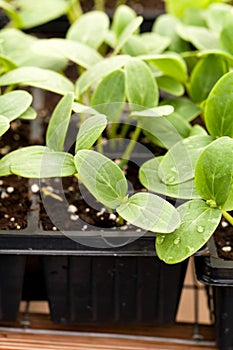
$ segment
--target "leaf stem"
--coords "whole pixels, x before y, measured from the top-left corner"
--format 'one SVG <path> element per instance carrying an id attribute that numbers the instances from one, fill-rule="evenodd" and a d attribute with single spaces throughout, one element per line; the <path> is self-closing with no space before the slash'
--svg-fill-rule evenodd
<path id="1" fill-rule="evenodd" d="M 104 11 L 105 7 L 105 0 L 95 0 L 95 10 L 102 11 Z"/>
<path id="2" fill-rule="evenodd" d="M 233 217 L 227 212 L 223 210 L 222 213 L 222 214 L 227 221 L 233 226 Z"/>
<path id="3" fill-rule="evenodd" d="M 141 128 L 138 124 L 137 126 L 125 151 L 123 155 L 122 156 L 121 162 L 120 162 L 119 166 L 122 168 L 127 164 L 130 158 L 132 152 L 138 139 L 141 132 Z"/>
<path id="4" fill-rule="evenodd" d="M 77 18 L 78 19 L 81 16 L 83 12 L 81 7 L 80 2 L 79 0 L 72 0 L 71 3 L 71 4 L 67 12 L 67 17 L 69 21 L 71 24 L 75 22 Z"/>

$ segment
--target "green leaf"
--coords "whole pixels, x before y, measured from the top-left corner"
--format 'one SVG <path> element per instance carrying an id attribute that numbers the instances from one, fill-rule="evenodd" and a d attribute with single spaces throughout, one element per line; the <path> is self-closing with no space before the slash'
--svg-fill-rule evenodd
<path id="1" fill-rule="evenodd" d="M 211 54 L 204 57 L 197 63 L 192 72 L 190 82 L 190 86 L 189 93 L 192 100 L 199 103 L 205 100 L 208 96 L 211 90 L 215 84 L 224 74 L 228 72 L 228 65 L 225 59 L 221 56 L 213 54 Z"/>
<path id="2" fill-rule="evenodd" d="M 100 114 L 89 118 L 84 121 L 80 127 L 79 130 L 76 140 L 76 142 L 75 153 L 80 150 L 85 149 L 90 149 L 100 136 L 107 125 L 107 121 L 106 116 Z"/>
<path id="3" fill-rule="evenodd" d="M 140 167 L 139 174 L 139 178 L 143 186 L 145 186 L 148 190 L 174 198 L 190 199 L 201 198 L 196 191 L 195 186 L 193 180 L 187 181 L 181 184 L 177 185 L 167 185 L 162 182 L 158 174 L 159 165 L 161 161 L 162 157 L 156 157 L 146 162 Z"/>
<path id="4" fill-rule="evenodd" d="M 136 12 L 128 6 L 124 5 L 121 5 L 117 7 L 114 13 L 113 19 L 112 26 L 111 28 L 117 38 L 119 38 L 123 31 L 124 31 L 128 24 L 132 22 L 137 16 Z"/>
<path id="5" fill-rule="evenodd" d="M 97 51 L 90 47 L 85 44 L 66 39 L 61 39 L 54 38 L 50 39 L 47 39 L 36 41 L 32 46 L 34 53 L 43 52 L 43 54 L 51 55 L 51 51 L 55 55 L 64 59 L 70 60 L 78 65 L 87 69 L 99 62 L 104 58 L 97 52 Z"/>
<path id="6" fill-rule="evenodd" d="M 64 152 L 54 152 L 50 150 L 44 146 L 28 146 L 9 153 L 0 160 L 0 174 L 3 176 L 12 174 L 12 173 L 23 177 L 30 178 L 54 177 L 58 177 L 69 176 L 73 175 L 76 171 L 74 164 L 72 155 Z"/>
<path id="7" fill-rule="evenodd" d="M 166 3 L 166 11 L 171 14 L 178 17 L 182 18 L 185 17 L 186 12 L 188 9 L 192 10 L 199 9 L 203 9 L 207 7 L 212 3 L 217 2 L 221 2 L 221 0 L 196 0 L 195 2 L 191 0 L 181 0 L 178 2 L 175 0 L 166 0 L 165 5 Z"/>
<path id="8" fill-rule="evenodd" d="M 29 146 L 11 152 L 5 156 L 0 160 L 0 174 L 3 176 L 13 174 L 28 178 L 58 177 L 69 176 L 73 175 L 76 171 L 72 155 L 64 152 L 54 152 L 50 150 L 44 146 Z"/>
<path id="9" fill-rule="evenodd" d="M 0 172 L 1 176 L 6 176 L 12 174 L 10 167 L 13 160 L 16 159 L 20 158 L 20 156 L 24 157 L 25 154 L 33 154 L 31 155 L 42 152 L 46 151 L 44 146 L 30 146 L 28 147 L 24 147 L 11 152 L 6 155 L 1 159 L 0 160 Z"/>
<path id="10" fill-rule="evenodd" d="M 165 118 L 173 125 L 178 133 L 182 138 L 186 138 L 190 136 L 191 129 L 191 125 L 181 116 L 175 112 L 171 114 Z"/>
<path id="11" fill-rule="evenodd" d="M 10 128 L 10 124 L 9 119 L 1 115 L 0 116 L 0 137 Z"/>
<path id="12" fill-rule="evenodd" d="M 127 62 L 125 66 L 126 88 L 126 93 L 129 103 L 133 105 L 130 107 L 138 109 L 137 108 L 132 106 L 137 105 L 146 108 L 155 107 L 158 103 L 159 94 L 156 82 L 151 71 L 147 65 L 139 59 L 134 58 Z M 137 73 L 140 72 L 140 74 Z"/>
<path id="13" fill-rule="evenodd" d="M 141 36 L 137 35 L 132 35 L 123 47 L 122 52 L 124 54 L 129 55 L 134 57 L 137 56 L 147 53 L 150 53 L 149 49 L 143 41 Z"/>
<path id="14" fill-rule="evenodd" d="M 109 25 L 109 18 L 104 12 L 98 11 L 91 11 L 84 14 L 77 19 L 70 27 L 66 35 L 67 39 L 80 42 L 93 48 L 97 50 L 104 41 Z"/>
<path id="15" fill-rule="evenodd" d="M 65 68 L 68 62 L 64 57 L 58 55 L 51 49 L 46 51 L 46 52 L 40 49 L 36 50 L 35 48 L 44 40 L 40 39 L 36 39 L 34 36 L 26 34 L 19 30 L 12 28 L 6 28 L 8 29 L 1 30 L 0 33 L 1 46 L 3 54 L 9 59 L 14 62 L 15 66 L 10 69 L 18 68 L 16 66 L 36 66 L 42 68 L 49 69 L 57 71 L 62 70 Z"/>
<path id="16" fill-rule="evenodd" d="M 208 27 L 212 30 L 218 32 L 219 34 L 225 24 L 232 15 L 231 13 L 232 9 L 232 6 L 224 3 L 223 4 L 219 3 L 213 3 L 206 9 L 202 13 L 202 15 L 206 22 Z"/>
<path id="17" fill-rule="evenodd" d="M 204 50 L 199 52 L 196 52 L 196 58 L 199 57 L 201 58 L 212 54 L 217 55 L 221 57 L 227 61 L 230 66 L 233 66 L 233 56 L 227 52 L 220 49 L 212 49 L 208 50 Z"/>
<path id="18" fill-rule="evenodd" d="M 69 3 L 64 0 L 41 0 L 37 2 L 29 0 L 19 0 L 11 2 L 19 9 L 18 14 L 20 17 L 22 24 L 20 27 L 24 29 L 28 29 L 48 22 L 61 16 L 65 14 L 68 8 Z"/>
<path id="19" fill-rule="evenodd" d="M 226 137 L 221 137 L 213 142 L 202 152 L 197 161 L 195 171 L 195 182 L 197 190 L 201 197 L 207 201 L 212 205 L 228 210 L 228 208 L 225 208 L 225 204 L 228 200 L 228 206 L 233 209 L 233 200 L 232 196 L 233 186 L 233 164 L 232 160 L 233 154 L 233 139 Z M 228 199 L 231 195 L 232 201 L 230 204 Z"/>
<path id="20" fill-rule="evenodd" d="M 233 101 L 232 97 L 233 77 L 233 72 L 230 72 L 221 77 L 215 85 L 210 93 L 205 105 L 204 115 L 206 126 L 210 134 L 215 137 L 226 136 L 233 137 L 233 126 L 232 119 Z"/>
<path id="21" fill-rule="evenodd" d="M 2 0 L 0 0 L 0 6 L 6 13 L 9 18 L 12 22 L 15 27 L 18 27 L 22 26 L 22 22 L 20 17 L 14 6 L 6 1 Z"/>
<path id="22" fill-rule="evenodd" d="M 75 113 L 82 114 L 87 114 L 94 115 L 99 114 L 98 111 L 93 108 L 92 108 L 89 106 L 76 102 L 74 102 L 72 108 Z"/>
<path id="23" fill-rule="evenodd" d="M 164 53 L 155 55 L 157 54 L 143 55 L 139 58 L 153 65 L 164 75 L 173 78 L 178 81 L 181 82 L 185 82 L 187 79 L 187 68 L 184 60 L 178 54 L 174 53 Z"/>
<path id="24" fill-rule="evenodd" d="M 184 94 L 185 90 L 183 84 L 182 84 L 175 79 L 170 77 L 164 76 L 160 76 L 162 77 L 157 77 L 156 81 L 157 81 L 158 86 L 161 90 L 166 91 L 166 92 L 176 96 L 181 96 Z"/>
<path id="25" fill-rule="evenodd" d="M 91 106 L 95 108 L 98 112 L 106 115 L 109 120 L 114 120 L 122 111 L 124 105 L 125 99 L 125 73 L 121 70 L 116 70 L 107 75 L 98 85 L 93 94 L 91 100 Z"/>
<path id="26" fill-rule="evenodd" d="M 199 50 L 219 49 L 219 44 L 218 37 L 217 33 L 208 29 L 204 27 L 192 26 L 183 25 L 179 24 L 177 27 L 177 30 L 182 39 L 188 41 L 193 45 Z"/>
<path id="27" fill-rule="evenodd" d="M 143 21 L 143 17 L 139 16 L 138 16 L 129 23 L 125 28 L 121 34 L 119 38 L 116 46 L 113 53 L 115 55 L 119 53 L 122 48 L 129 39 L 137 30 L 139 28 Z"/>
<path id="28" fill-rule="evenodd" d="M 173 114 L 174 109 L 172 106 L 168 105 L 162 105 L 164 106 L 159 106 L 147 109 L 146 110 L 134 111 L 130 114 L 131 117 L 142 118 L 147 117 L 156 118 L 161 116 L 170 115 L 172 112 Z"/>
<path id="29" fill-rule="evenodd" d="M 15 119 L 24 113 L 29 107 L 32 102 L 32 97 L 28 92 L 19 90 L 17 91 L 13 91 L 0 96 L 0 115 L 2 115 L 6 117 L 10 121 L 14 120 Z"/>
<path id="30" fill-rule="evenodd" d="M 160 164 L 159 169 L 159 176 L 161 180 L 166 184 L 171 185 L 178 184 L 190 180 L 194 177 L 194 171 L 196 162 L 198 157 L 205 147 L 210 144 L 214 139 L 210 136 L 199 136 L 195 136 L 189 137 L 179 142 L 172 147 L 166 154 L 163 158 Z"/>
<path id="31" fill-rule="evenodd" d="M 193 200 L 185 203 L 177 208 L 181 218 L 181 225 L 172 233 L 166 235 L 156 234 L 156 251 L 159 258 L 169 264 L 179 263 L 195 253 L 207 242 L 219 224 L 221 217 L 221 210 L 211 208 L 201 200 Z"/>
<path id="32" fill-rule="evenodd" d="M 145 32 L 147 33 L 142 33 L 140 36 L 141 40 L 146 46 L 148 53 L 155 54 L 160 54 L 164 52 L 167 49 L 171 42 L 171 38 L 170 40 L 169 38 L 158 34 L 154 32 Z M 145 54 L 145 52 L 141 54 Z"/>
<path id="33" fill-rule="evenodd" d="M 21 119 L 28 120 L 34 120 L 36 118 L 37 114 L 36 110 L 35 110 L 31 107 L 30 107 L 18 117 Z"/>
<path id="34" fill-rule="evenodd" d="M 75 87 L 76 96 L 78 97 L 81 95 L 95 83 L 100 80 L 107 75 L 116 70 L 124 66 L 131 58 L 130 56 L 124 55 L 119 55 L 119 56 L 107 58 L 101 61 L 93 66 L 81 75 L 79 79 L 77 81 Z"/>
<path id="35" fill-rule="evenodd" d="M 141 117 L 140 115 L 140 125 L 143 132 L 148 138 L 150 140 L 155 143 L 155 144 L 168 149 L 181 140 L 182 138 L 178 131 L 171 121 L 166 117 L 161 117 L 151 118 L 151 116 L 145 116 Z M 173 116 L 174 118 L 174 113 Z"/>
<path id="36" fill-rule="evenodd" d="M 174 229 L 178 227 L 180 223 L 180 218 L 178 213 L 174 207 L 170 203 L 159 197 L 150 193 L 137 193 L 130 197 L 126 203 L 122 204 L 118 207 L 116 209 L 119 215 L 132 224 L 146 230 L 154 232 L 168 233 L 174 231 Z"/>
<path id="37" fill-rule="evenodd" d="M 123 173 L 117 164 L 108 158 L 101 154 L 94 151 L 88 150 L 82 150 L 77 152 L 74 159 L 76 168 L 80 179 L 82 183 L 86 186 L 90 193 L 100 202 L 107 207 L 114 209 L 120 205 L 125 199 L 127 193 L 128 187 L 126 179 Z"/>
<path id="38" fill-rule="evenodd" d="M 177 26 L 180 22 L 177 18 L 168 14 L 164 14 L 159 16 L 158 17 L 155 21 L 152 27 L 152 32 L 154 32 L 162 36 L 167 40 L 168 37 L 170 40 L 169 50 L 175 52 L 182 52 L 189 51 L 190 47 L 189 43 L 181 39 L 176 30 Z"/>
<path id="39" fill-rule="evenodd" d="M 201 114 L 201 108 L 195 104 L 189 99 L 185 98 L 168 98 L 170 99 L 166 99 L 161 102 L 161 105 L 170 105 L 174 107 L 174 112 L 178 114 L 183 117 L 186 121 L 190 122 L 191 121 Z"/>
<path id="40" fill-rule="evenodd" d="M 123 48 L 123 53 L 126 54 L 133 56 L 143 55 L 148 54 L 159 54 L 163 52 L 169 45 L 170 43 L 170 39 L 155 33 L 149 32 L 151 33 L 143 33 L 140 35 L 135 35 L 131 36 Z"/>
<path id="41" fill-rule="evenodd" d="M 183 20 L 186 24 L 195 26 L 206 27 L 206 23 L 202 15 L 203 14 L 203 10 L 190 8 L 187 8 L 184 19 Z"/>
<path id="42" fill-rule="evenodd" d="M 191 128 L 190 133 L 189 137 L 190 136 L 205 135 L 207 135 L 207 131 L 201 126 L 197 124 L 196 124 Z"/>
<path id="43" fill-rule="evenodd" d="M 25 154 L 18 157 L 12 158 L 10 169 L 12 173 L 23 177 L 30 178 L 40 178 L 63 177 L 70 176 L 75 174 L 75 168 L 72 155 L 68 153 L 62 152 L 52 152 L 46 149 L 44 151 L 36 153 L 25 152 Z"/>
<path id="44" fill-rule="evenodd" d="M 17 65 L 11 60 L 7 57 L 3 55 L 0 54 L 0 63 L 1 67 L 0 71 L 0 75 L 4 74 L 4 73 L 14 69 L 17 68 Z"/>
<path id="45" fill-rule="evenodd" d="M 230 16 L 226 22 L 225 22 L 221 31 L 219 40 L 220 42 L 220 48 L 228 52 L 232 55 L 233 53 L 233 47 L 232 49 L 233 43 L 232 34 L 233 26 L 232 22 L 233 18 L 233 15 Z M 232 14 L 232 9 L 230 13 Z"/>
<path id="46" fill-rule="evenodd" d="M 167 148 L 171 148 L 175 144 L 181 140 L 181 139 L 189 136 L 191 129 L 191 127 L 189 123 L 176 113 L 173 113 L 174 108 L 168 105 L 164 105 L 140 111 L 135 111 L 130 114 L 130 116 L 139 119 L 140 126 L 143 132 L 151 142 L 161 147 Z M 161 116 L 167 116 L 165 118 Z"/>
<path id="47" fill-rule="evenodd" d="M 62 151 L 64 144 L 70 120 L 71 115 L 74 96 L 73 93 L 68 93 L 61 99 L 54 110 L 50 119 L 46 133 L 46 144 L 51 150 L 56 151 Z"/>
<path id="48" fill-rule="evenodd" d="M 74 87 L 72 83 L 65 77 L 58 73 L 54 72 L 50 70 L 33 67 L 22 67 L 11 71 L 5 74 L 0 77 L 0 86 L 17 85 L 32 86 L 47 90 L 63 95 L 69 92 L 73 92 Z"/>

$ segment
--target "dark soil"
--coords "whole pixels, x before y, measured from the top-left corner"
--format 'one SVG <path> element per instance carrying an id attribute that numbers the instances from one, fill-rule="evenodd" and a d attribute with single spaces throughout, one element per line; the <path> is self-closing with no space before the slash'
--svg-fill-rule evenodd
<path id="1" fill-rule="evenodd" d="M 223 218 L 217 230 L 214 235 L 214 238 L 218 253 L 218 256 L 223 259 L 228 260 L 233 260 L 233 227 L 224 219 Z M 231 215 L 233 215 L 233 212 L 231 212 Z"/>
<path id="2" fill-rule="evenodd" d="M 45 179 L 41 181 L 40 186 L 41 190 L 40 211 L 40 217 L 42 228 L 45 230 L 51 230 L 56 231 L 57 229 L 64 230 L 71 230 L 84 231 L 93 229 L 100 230 L 106 228 L 111 229 L 115 229 L 120 226 L 123 231 L 132 227 L 126 223 L 120 223 L 117 214 L 113 213 L 109 213 L 103 205 L 97 202 L 82 185 L 78 181 L 74 176 L 61 179 Z M 137 172 L 138 170 L 136 166 L 128 167 L 127 177 L 129 182 L 134 184 L 134 191 L 141 191 L 142 187 L 137 179 Z"/>
<path id="3" fill-rule="evenodd" d="M 21 230 L 27 228 L 27 220 L 30 209 L 31 202 L 30 202 L 28 194 L 28 180 L 13 175 L 6 177 L 0 177 L 0 230 Z"/>
<path id="4" fill-rule="evenodd" d="M 28 146 L 30 144 L 30 140 L 29 136 L 31 131 L 30 125 L 28 122 L 24 121 L 18 119 L 18 120 L 14 121 L 11 123 L 11 127 L 0 139 L 0 158 L 9 152 L 17 149 L 24 146 Z"/>
<path id="5" fill-rule="evenodd" d="M 136 12 L 141 13 L 148 11 L 164 10 L 164 1 L 160 0 L 125 0 L 127 1 L 121 0 L 106 0 L 105 3 L 105 7 L 108 11 L 109 8 L 111 10 L 116 8 L 116 6 L 123 3 L 133 8 Z M 81 0 L 82 7 L 85 11 L 89 11 L 93 9 L 94 7 L 94 2 L 93 0 L 91 1 Z"/>

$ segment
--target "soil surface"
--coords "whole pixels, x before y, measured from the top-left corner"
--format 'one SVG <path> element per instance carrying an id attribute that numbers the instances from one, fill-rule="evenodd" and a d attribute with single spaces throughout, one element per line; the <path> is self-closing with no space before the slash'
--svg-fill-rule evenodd
<path id="1" fill-rule="evenodd" d="M 84 231 L 94 229 L 100 230 L 106 228 L 115 230 L 118 226 L 123 231 L 133 227 L 125 222 L 119 222 L 118 215 L 113 212 L 108 212 L 106 208 L 104 208 L 102 204 L 96 201 L 83 185 L 79 183 L 75 177 L 67 177 L 60 179 L 45 179 L 40 182 L 41 195 L 40 204 L 40 217 L 42 228 L 45 230 L 71 230 Z M 137 179 L 138 167 L 134 165 L 127 167 L 127 173 L 126 175 L 130 185 L 131 191 L 135 192 L 142 191 L 142 187 Z"/>
<path id="2" fill-rule="evenodd" d="M 105 7 L 108 11 L 109 8 L 110 10 L 115 9 L 117 5 L 121 4 L 125 4 L 133 8 L 136 12 L 141 13 L 145 11 L 165 10 L 164 9 L 164 1 L 160 0 L 125 0 L 127 1 L 121 0 L 106 0 L 105 3 Z M 83 9 L 86 11 L 92 10 L 94 7 L 94 2 L 93 0 L 91 1 L 81 0 L 81 4 Z"/>
<path id="3" fill-rule="evenodd" d="M 233 260 L 233 226 L 232 226 L 224 219 L 222 219 L 220 225 L 219 225 L 217 230 L 214 235 L 214 238 L 218 253 L 218 256 L 226 260 Z M 233 215 L 233 212 L 231 212 L 231 215 Z"/>
<path id="4" fill-rule="evenodd" d="M 0 202 L 0 230 L 21 230 L 27 228 L 27 221 L 28 215 L 30 208 L 31 203 L 28 194 L 28 180 L 12 175 L 5 177 L 0 177 L 0 195 L 1 199 Z"/>

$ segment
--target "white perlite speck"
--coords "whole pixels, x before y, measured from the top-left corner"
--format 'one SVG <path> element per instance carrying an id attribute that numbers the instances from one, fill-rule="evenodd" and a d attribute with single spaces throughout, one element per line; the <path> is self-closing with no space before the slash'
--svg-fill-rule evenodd
<path id="1" fill-rule="evenodd" d="M 37 184 L 33 184 L 31 187 L 31 191 L 34 193 L 37 193 L 39 190 L 39 186 Z"/>
<path id="2" fill-rule="evenodd" d="M 231 252 L 232 251 L 232 247 L 230 246 L 225 246 L 221 248 L 223 249 L 222 250 L 225 252 Z"/>
<path id="3" fill-rule="evenodd" d="M 72 214 L 71 216 L 70 214 L 70 219 L 73 221 L 77 221 L 79 218 L 79 216 L 74 214 Z"/>
<path id="4" fill-rule="evenodd" d="M 77 210 L 77 207 L 71 204 L 70 206 L 69 204 L 68 211 L 69 213 L 73 213 L 77 212 L 78 208 Z"/>
<path id="5" fill-rule="evenodd" d="M 14 192 L 14 188 L 15 187 L 9 186 L 6 191 L 9 193 L 9 194 Z"/>
<path id="6" fill-rule="evenodd" d="M 223 220 L 221 224 L 223 228 L 224 227 L 227 227 L 228 226 L 228 222 L 224 221 Z"/>
<path id="7" fill-rule="evenodd" d="M 116 220 L 116 215 L 112 213 L 109 215 L 109 219 L 114 220 Z"/>

